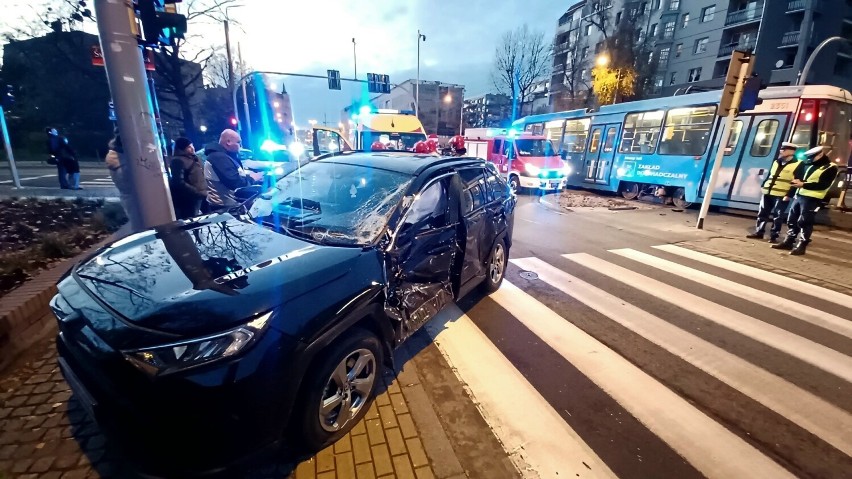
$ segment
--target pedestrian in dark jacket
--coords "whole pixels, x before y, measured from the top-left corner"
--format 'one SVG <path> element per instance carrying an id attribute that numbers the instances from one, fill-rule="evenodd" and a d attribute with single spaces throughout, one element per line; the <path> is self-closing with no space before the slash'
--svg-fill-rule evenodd
<path id="1" fill-rule="evenodd" d="M 70 146 L 67 138 L 60 135 L 56 128 L 46 128 L 46 132 L 48 137 L 47 144 L 49 154 L 55 159 L 60 186 L 63 189 L 68 189 L 79 190 L 80 173 L 79 164 L 76 158 L 76 154 Z"/>
<path id="2" fill-rule="evenodd" d="M 207 183 L 201 162 L 195 153 L 195 149 L 189 139 L 181 137 L 175 140 L 174 155 L 170 162 L 170 187 L 175 213 L 177 219 L 188 219 L 199 215 L 202 202 L 207 197 Z"/>
<path id="3" fill-rule="evenodd" d="M 207 144 L 204 149 L 206 160 L 204 171 L 208 186 L 207 200 L 212 210 L 221 210 L 238 205 L 234 193 L 237 189 L 251 185 L 263 179 L 263 175 L 245 170 L 239 157 L 241 143 L 240 134 L 233 130 L 227 129 L 222 132 L 218 143 Z"/>

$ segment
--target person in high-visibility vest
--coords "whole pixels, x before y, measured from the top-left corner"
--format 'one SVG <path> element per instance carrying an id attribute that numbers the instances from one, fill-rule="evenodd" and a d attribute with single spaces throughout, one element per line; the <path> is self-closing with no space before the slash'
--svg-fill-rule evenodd
<path id="1" fill-rule="evenodd" d="M 816 214 L 819 210 L 838 173 L 838 169 L 831 161 L 829 155 L 832 151 L 826 146 L 818 146 L 804 153 L 809 159 L 801 179 L 795 179 L 790 183 L 798 189 L 788 216 L 788 232 L 784 242 L 771 246 L 775 249 L 791 250 L 790 255 L 804 255 L 812 233 Z"/>
<path id="2" fill-rule="evenodd" d="M 803 167 L 795 158 L 795 152 L 798 145 L 785 141 L 781 146 L 778 157 L 773 161 L 768 174 L 762 185 L 763 194 L 759 208 L 754 232 L 745 237 L 752 239 L 763 239 L 767 222 L 771 221 L 769 243 L 777 243 L 781 228 L 787 216 L 787 210 L 795 190 L 791 183 L 796 177 L 800 177 L 803 172 Z M 797 168 L 802 171 L 796 176 Z"/>

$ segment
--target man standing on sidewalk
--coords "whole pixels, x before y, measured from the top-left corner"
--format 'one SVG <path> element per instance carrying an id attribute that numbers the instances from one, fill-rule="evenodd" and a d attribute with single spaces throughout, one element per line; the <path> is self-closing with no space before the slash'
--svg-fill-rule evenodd
<path id="1" fill-rule="evenodd" d="M 233 130 L 227 129 L 222 132 L 218 143 L 211 143 L 205 146 L 206 162 L 204 166 L 204 172 L 208 186 L 207 201 L 211 210 L 222 210 L 238 205 L 234 195 L 236 189 L 251 185 L 263 179 L 263 175 L 245 170 L 239 157 L 241 142 L 240 134 Z"/>
<path id="2" fill-rule="evenodd" d="M 775 249 L 792 249 L 790 255 L 804 255 L 812 233 L 816 214 L 819 210 L 838 173 L 838 169 L 831 161 L 829 155 L 831 151 L 828 146 L 819 146 L 805 152 L 807 158 L 813 158 L 807 163 L 802 179 L 795 179 L 791 182 L 792 186 L 798 188 L 794 201 L 788 216 L 788 232 L 784 242 L 771 246 Z"/>
<path id="3" fill-rule="evenodd" d="M 779 154 L 770 167 L 769 173 L 762 186 L 763 194 L 758 213 L 754 232 L 745 237 L 752 239 L 763 239 L 765 232 L 766 223 L 771 220 L 770 236 L 769 243 L 776 243 L 780 234 L 782 224 L 786 218 L 787 209 L 795 189 L 791 183 L 797 177 L 801 177 L 801 173 L 796 177 L 795 174 L 801 165 L 796 161 L 794 155 L 798 145 L 785 141 L 781 146 Z"/>

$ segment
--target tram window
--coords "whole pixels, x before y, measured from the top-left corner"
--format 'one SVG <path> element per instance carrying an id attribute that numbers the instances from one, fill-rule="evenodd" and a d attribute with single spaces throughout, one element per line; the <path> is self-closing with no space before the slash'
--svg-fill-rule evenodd
<path id="1" fill-rule="evenodd" d="M 850 105 L 835 101 L 806 99 L 802 101 L 791 140 L 794 143 L 802 147 L 808 148 L 815 145 L 811 140 L 815 128 L 817 133 L 816 144 L 823 145 L 830 145 L 840 164 L 849 157 L 850 143 L 845 139 L 850 138 L 852 127 L 850 123 L 852 112 Z"/>
<path id="2" fill-rule="evenodd" d="M 604 141 L 603 152 L 608 154 L 614 150 L 614 145 L 617 131 L 615 127 L 609 127 L 607 131 Z"/>
<path id="3" fill-rule="evenodd" d="M 739 120 L 735 120 L 733 124 L 731 132 L 727 146 L 725 150 L 725 156 L 728 156 L 732 154 L 739 142 L 740 136 L 742 132 L 743 126 L 743 121 Z"/>
<path id="4" fill-rule="evenodd" d="M 557 143 L 562 133 L 564 122 L 563 120 L 558 120 L 554 121 L 546 122 L 544 133 L 548 140 L 556 141 Z"/>
<path id="5" fill-rule="evenodd" d="M 653 153 L 656 147 L 664 114 L 663 110 L 628 114 L 625 119 L 622 138 L 619 150 L 622 153 L 641 153 L 646 154 Z"/>
<path id="6" fill-rule="evenodd" d="M 670 110 L 667 115 L 663 136 L 659 148 L 659 154 L 666 155 L 698 156 L 703 155 L 709 142 L 710 133 L 716 114 L 716 106 L 680 108 Z"/>
<path id="7" fill-rule="evenodd" d="M 590 123 L 590 119 L 581 119 L 577 120 L 566 120 L 565 131 L 562 142 L 562 149 L 566 151 L 575 153 L 584 151 L 589 131 Z"/>
<path id="8" fill-rule="evenodd" d="M 589 145 L 588 152 L 593 153 L 597 152 L 599 147 L 600 142 L 601 130 L 597 128 L 593 133 L 593 135 Z"/>
<path id="9" fill-rule="evenodd" d="M 771 119 L 773 120 L 764 120 L 759 123 L 753 142 L 751 149 L 751 157 L 765 157 L 772 153 L 772 147 L 775 139 L 779 124 L 778 120 Z"/>

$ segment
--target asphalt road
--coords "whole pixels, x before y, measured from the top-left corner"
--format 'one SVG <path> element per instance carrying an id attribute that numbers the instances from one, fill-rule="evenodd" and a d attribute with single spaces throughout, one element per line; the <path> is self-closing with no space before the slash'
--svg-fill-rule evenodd
<path id="1" fill-rule="evenodd" d="M 510 264 L 502 290 L 485 298 L 469 298 L 425 326 L 503 444 L 530 477 L 726 477 L 849 477 L 852 472 L 852 305 L 849 296 L 778 275 L 670 245 L 675 242 L 710 238 L 714 234 L 693 229 L 694 211 L 679 213 L 666 209 L 559 214 L 526 197 L 518 206 Z"/>
<path id="2" fill-rule="evenodd" d="M 47 165 L 41 166 L 28 165 L 18 166 L 18 172 L 21 182 L 21 187 L 54 188 L 59 186 L 56 167 Z M 108 172 L 104 166 L 100 164 L 83 164 L 81 167 L 81 186 L 84 188 L 91 188 L 112 187 Z M 4 162 L 0 167 L 0 186 L 12 186 L 12 176 L 8 165 Z"/>

